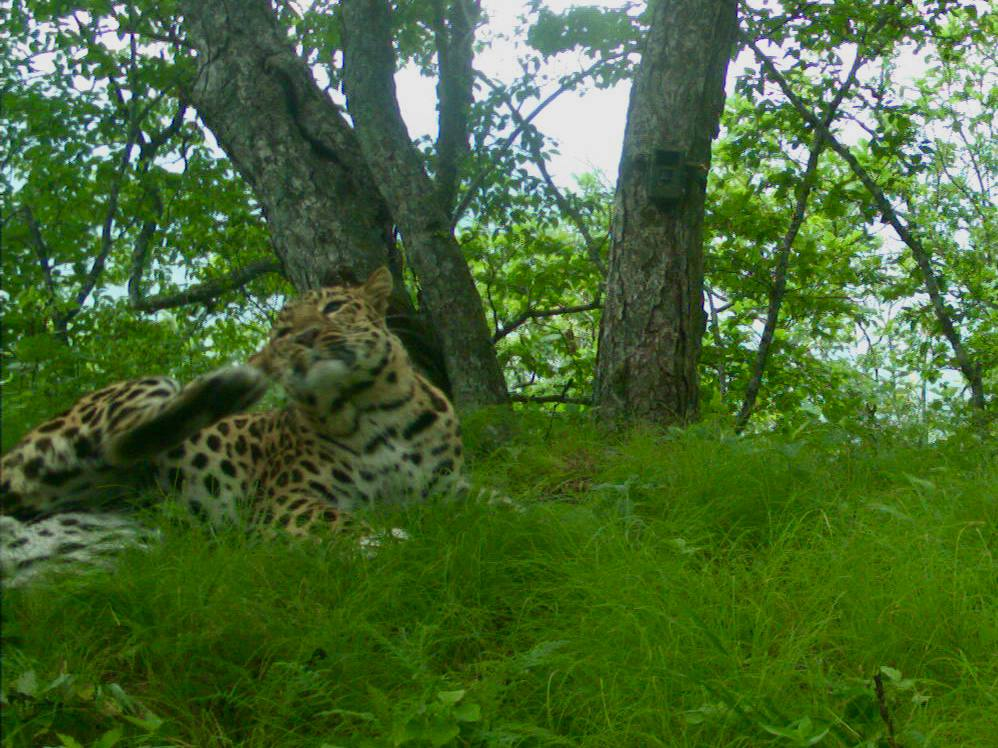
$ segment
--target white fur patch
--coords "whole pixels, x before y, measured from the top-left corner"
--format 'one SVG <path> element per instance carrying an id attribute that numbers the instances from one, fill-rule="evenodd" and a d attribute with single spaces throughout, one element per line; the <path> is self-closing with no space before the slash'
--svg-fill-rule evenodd
<path id="1" fill-rule="evenodd" d="M 411 536 L 403 528 L 392 528 L 387 531 L 379 532 L 361 537 L 358 542 L 361 552 L 365 557 L 370 558 L 376 555 L 378 549 L 389 542 L 401 542 L 409 540 Z"/>
<path id="2" fill-rule="evenodd" d="M 131 519 L 116 514 L 67 512 L 33 522 L 22 522 L 10 516 L 0 516 L 0 573 L 4 586 L 14 587 L 25 584 L 56 565 L 72 563 L 77 569 L 105 565 L 114 552 L 132 546 L 144 547 L 149 530 Z"/>
<path id="3" fill-rule="evenodd" d="M 346 383 L 352 372 L 352 368 L 340 360 L 323 360 L 311 366 L 305 377 L 304 384 L 306 390 L 317 393 L 335 391 Z"/>

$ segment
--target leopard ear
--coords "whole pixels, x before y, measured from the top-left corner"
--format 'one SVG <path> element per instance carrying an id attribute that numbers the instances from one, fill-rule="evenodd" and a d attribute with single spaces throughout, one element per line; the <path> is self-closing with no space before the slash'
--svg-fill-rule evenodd
<path id="1" fill-rule="evenodd" d="M 387 267 L 381 266 L 370 275 L 363 285 L 362 290 L 370 305 L 381 315 L 386 314 L 389 300 L 393 287 L 393 278 Z"/>

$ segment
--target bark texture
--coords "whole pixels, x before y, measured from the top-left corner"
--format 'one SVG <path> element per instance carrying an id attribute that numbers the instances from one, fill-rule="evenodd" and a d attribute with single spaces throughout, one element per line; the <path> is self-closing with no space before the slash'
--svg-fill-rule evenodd
<path id="1" fill-rule="evenodd" d="M 266 0 L 181 0 L 185 33 L 197 50 L 197 76 L 187 95 L 236 168 L 251 186 L 267 220 L 276 253 L 293 284 L 300 289 L 317 287 L 332 268 L 348 267 L 361 276 L 388 262 L 392 223 L 391 214 L 376 187 L 351 129 L 334 103 L 320 91 L 305 63 L 295 54 Z"/>
<path id="2" fill-rule="evenodd" d="M 420 324 L 400 281 L 392 305 L 393 318 L 401 323 L 396 328 L 414 357 L 440 384 L 443 365 L 435 366 L 434 349 L 439 342 L 458 405 L 477 405 L 505 400 L 505 388 L 470 272 L 449 229 L 441 237 L 438 226 L 450 226 L 426 208 L 424 196 L 435 194 L 406 132 L 394 100 L 394 66 L 387 36 L 389 90 L 365 91 L 365 86 L 383 86 L 383 71 L 356 79 L 352 99 L 373 103 L 375 108 L 349 112 L 355 123 L 365 122 L 364 145 L 341 111 L 318 86 L 306 64 L 295 53 L 268 0 L 180 0 L 185 33 L 197 52 L 197 75 L 186 95 L 261 203 L 278 257 L 288 277 L 298 289 L 313 288 L 338 275 L 362 278 L 379 265 L 388 264 L 398 276 L 400 269 L 394 242 L 394 226 L 400 226 L 424 291 L 424 300 L 434 331 Z M 379 118 L 383 106 L 394 109 L 394 117 Z M 369 22 L 361 18 L 358 23 L 365 30 Z"/>
<path id="3" fill-rule="evenodd" d="M 439 332 L 453 387 L 454 398 L 458 406 L 506 402 L 507 394 L 478 293 L 467 264 L 451 229 L 448 206 L 441 205 L 436 188 L 424 169 L 421 156 L 409 136 L 399 109 L 394 78 L 395 64 L 390 25 L 390 9 L 387 0 L 344 0 L 340 5 L 344 51 L 344 84 L 357 138 L 383 198 L 390 205 L 405 242 L 408 257 L 420 281 L 422 297 L 434 328 Z"/>
<path id="4" fill-rule="evenodd" d="M 469 154 L 469 116 L 474 97 L 475 72 L 473 66 L 474 53 L 473 46 L 475 28 L 481 14 L 480 0 L 433 0 L 433 28 L 438 60 L 438 136 L 436 142 L 436 175 L 437 201 L 448 214 L 454 207 L 461 174 L 461 161 Z"/>
<path id="5" fill-rule="evenodd" d="M 736 0 L 660 0 L 654 3 L 650 27 L 631 95 L 615 200 L 606 302 L 601 327 L 595 393 L 601 417 L 612 423 L 634 418 L 661 423 L 685 423 L 698 417 L 699 402 L 697 366 L 704 327 L 702 225 L 711 142 L 716 135 L 724 101 L 724 82 L 737 31 Z M 685 152 L 687 169 L 684 198 L 667 204 L 656 197 L 651 172 L 655 167 L 655 152 L 660 150 Z"/>

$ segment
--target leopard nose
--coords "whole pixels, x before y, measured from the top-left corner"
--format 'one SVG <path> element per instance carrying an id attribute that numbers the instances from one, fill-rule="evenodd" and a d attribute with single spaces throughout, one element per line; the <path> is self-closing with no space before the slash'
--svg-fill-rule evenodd
<path id="1" fill-rule="evenodd" d="M 296 343 L 306 347 L 311 347 L 314 343 L 319 333 L 318 328 L 310 328 L 295 336 L 294 341 Z"/>

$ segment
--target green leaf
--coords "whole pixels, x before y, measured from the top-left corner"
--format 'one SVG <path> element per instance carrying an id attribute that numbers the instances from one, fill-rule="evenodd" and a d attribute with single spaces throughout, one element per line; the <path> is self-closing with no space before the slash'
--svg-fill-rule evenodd
<path id="1" fill-rule="evenodd" d="M 19 675 L 14 684 L 15 691 L 28 696 L 35 696 L 37 692 L 38 686 L 37 677 L 34 670 L 28 670 Z"/>
<path id="2" fill-rule="evenodd" d="M 479 704 L 475 703 L 465 703 L 456 706 L 452 711 L 454 718 L 461 722 L 475 722 L 481 720 L 481 708 Z"/>
<path id="3" fill-rule="evenodd" d="M 120 728 L 116 728 L 107 732 L 93 744 L 92 748 L 111 748 L 119 742 L 123 736 L 123 732 Z"/>
<path id="4" fill-rule="evenodd" d="M 441 691 L 437 693 L 437 697 L 442 703 L 450 705 L 456 704 L 465 696 L 466 692 L 463 688 L 459 690 L 447 691 Z"/>
<path id="5" fill-rule="evenodd" d="M 887 666 L 881 666 L 879 669 L 881 673 L 887 676 L 891 681 L 896 682 L 900 681 L 902 677 L 902 673 L 897 669 Z"/>

